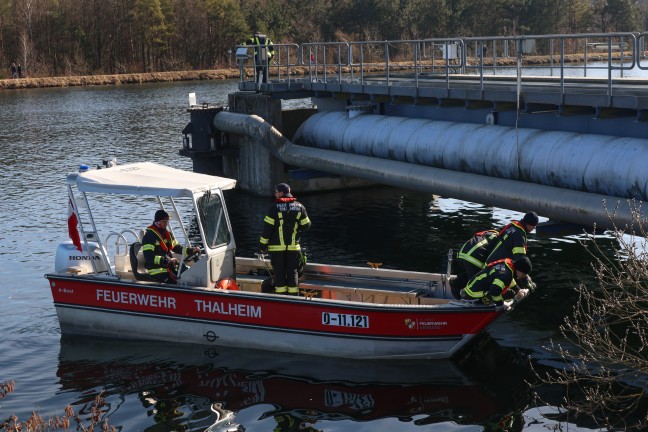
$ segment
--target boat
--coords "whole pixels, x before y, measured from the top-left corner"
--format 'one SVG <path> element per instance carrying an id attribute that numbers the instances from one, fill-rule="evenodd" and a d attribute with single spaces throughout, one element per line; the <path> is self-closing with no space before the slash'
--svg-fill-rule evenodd
<path id="1" fill-rule="evenodd" d="M 366 267 L 308 262 L 304 267 L 298 296 L 279 295 L 264 288 L 273 271 L 266 256 L 238 257 L 224 192 L 235 187 L 237 180 L 186 171 L 150 162 L 119 164 L 104 161 L 104 165 L 91 170 L 86 166 L 66 176 L 69 199 L 68 225 L 71 239 L 58 245 L 54 272 L 46 274 L 62 333 L 246 348 L 321 356 L 362 359 L 440 359 L 454 356 L 499 317 L 516 306 L 514 301 L 506 309 L 455 300 L 449 292 L 450 266 L 445 274 L 386 269 L 373 262 Z M 192 257 L 178 256 L 188 267 L 174 284 L 156 283 L 146 273 L 140 248 L 145 222 L 133 219 L 135 212 L 145 210 L 148 218 L 159 207 L 170 215 L 172 232 L 181 243 L 201 246 L 201 255 Z"/>

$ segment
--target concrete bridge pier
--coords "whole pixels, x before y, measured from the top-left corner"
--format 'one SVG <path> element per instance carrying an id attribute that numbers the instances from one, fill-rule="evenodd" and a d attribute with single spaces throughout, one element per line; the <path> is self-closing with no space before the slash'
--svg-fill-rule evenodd
<path id="1" fill-rule="evenodd" d="M 216 114 L 224 110 L 221 106 L 202 105 L 189 107 L 190 122 L 183 131 L 184 141 L 180 154 L 192 158 L 194 172 L 230 177 L 238 180 L 238 188 L 259 195 L 272 195 L 274 185 L 283 182 L 289 183 L 293 189 L 299 193 L 341 189 L 352 187 L 361 187 L 375 184 L 366 180 L 327 173 L 312 169 L 306 169 L 290 166 L 275 158 L 261 142 L 250 136 L 223 132 L 216 129 L 213 121 Z M 260 93 L 239 92 L 228 95 L 229 112 L 234 113 L 259 116 L 276 129 L 287 139 L 292 139 L 300 125 L 312 115 L 316 113 L 316 109 L 298 109 L 282 111 L 281 101 Z"/>
<path id="2" fill-rule="evenodd" d="M 287 182 L 286 175 L 289 167 L 272 156 L 268 150 L 259 142 L 254 142 L 251 137 L 230 134 L 229 138 L 238 150 L 238 159 L 230 161 L 230 176 L 238 180 L 238 188 L 260 195 L 271 195 L 275 184 L 282 182 Z M 242 114 L 255 114 L 271 124 L 280 131 L 284 130 L 283 118 L 280 100 L 273 100 L 270 96 L 257 93 L 247 93 L 239 92 L 228 95 L 229 111 Z"/>

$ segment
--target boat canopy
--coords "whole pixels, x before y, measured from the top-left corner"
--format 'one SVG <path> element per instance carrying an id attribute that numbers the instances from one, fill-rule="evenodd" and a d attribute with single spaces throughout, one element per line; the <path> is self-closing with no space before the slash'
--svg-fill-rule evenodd
<path id="1" fill-rule="evenodd" d="M 142 162 L 115 166 L 108 168 L 70 174 L 67 179 L 69 183 L 76 184 L 79 191 L 147 196 L 190 197 L 197 193 L 210 191 L 216 189 L 228 190 L 234 188 L 236 184 L 236 180 L 228 178 L 190 172 L 149 162 Z"/>

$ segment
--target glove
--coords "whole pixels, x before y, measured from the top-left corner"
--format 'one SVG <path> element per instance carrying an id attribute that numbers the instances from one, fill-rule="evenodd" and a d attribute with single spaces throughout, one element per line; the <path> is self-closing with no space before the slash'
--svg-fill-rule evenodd
<path id="1" fill-rule="evenodd" d="M 524 297 L 528 295 L 529 289 L 520 289 L 515 295 L 515 300 L 518 301 L 522 300 Z"/>
<path id="2" fill-rule="evenodd" d="M 263 254 L 267 254 L 268 252 L 268 246 L 263 244 L 261 244 L 259 248 L 259 253 Z"/>
<path id="3" fill-rule="evenodd" d="M 534 283 L 529 275 L 519 279 L 516 279 L 516 284 L 521 288 L 527 288 L 533 290 L 535 287 L 535 283 Z"/>
<path id="4" fill-rule="evenodd" d="M 495 310 L 505 312 L 511 309 L 511 307 L 508 303 L 504 303 L 500 306 L 497 306 Z"/>

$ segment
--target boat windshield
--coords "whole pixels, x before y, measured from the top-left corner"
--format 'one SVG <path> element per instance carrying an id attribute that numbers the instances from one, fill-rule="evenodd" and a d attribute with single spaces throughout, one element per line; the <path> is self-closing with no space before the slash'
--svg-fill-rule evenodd
<path id="1" fill-rule="evenodd" d="M 221 197 L 215 193 L 209 193 L 204 195 L 197 200 L 198 208 L 200 215 L 203 230 L 205 234 L 205 239 L 209 248 L 213 249 L 217 247 L 229 244 L 231 237 L 226 218 Z"/>

